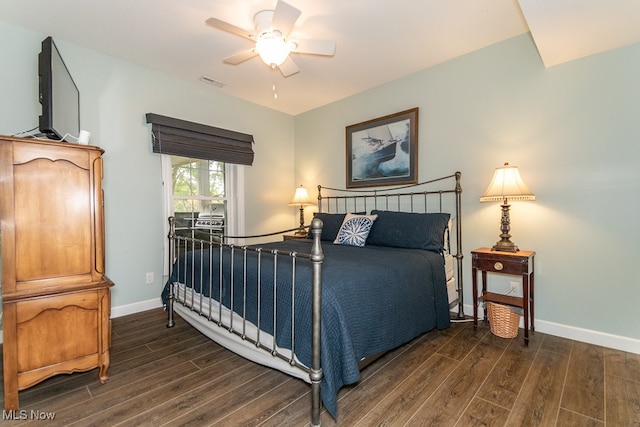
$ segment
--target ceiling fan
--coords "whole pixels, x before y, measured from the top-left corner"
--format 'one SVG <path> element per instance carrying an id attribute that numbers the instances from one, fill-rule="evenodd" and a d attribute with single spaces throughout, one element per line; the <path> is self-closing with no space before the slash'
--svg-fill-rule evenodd
<path id="1" fill-rule="evenodd" d="M 273 69 L 278 68 L 285 78 L 300 71 L 289 54 L 294 53 L 333 56 L 335 51 L 335 40 L 301 39 L 287 38 L 302 11 L 281 0 L 278 1 L 274 10 L 265 10 L 257 12 L 254 17 L 255 32 L 245 30 L 234 25 L 213 17 L 206 20 L 207 25 L 248 39 L 255 42 L 255 46 L 223 59 L 225 63 L 236 65 L 259 55 L 264 62 Z"/>

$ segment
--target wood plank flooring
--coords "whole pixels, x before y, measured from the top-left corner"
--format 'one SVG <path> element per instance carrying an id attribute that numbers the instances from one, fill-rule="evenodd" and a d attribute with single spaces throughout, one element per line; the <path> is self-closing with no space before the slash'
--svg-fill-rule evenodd
<path id="1" fill-rule="evenodd" d="M 503 339 L 493 336 L 485 325 L 475 333 L 471 323 L 456 323 L 448 330 L 431 332 L 389 353 L 363 370 L 360 383 L 342 388 L 339 397 L 338 421 L 324 412 L 321 421 L 326 426 L 618 426 L 640 425 L 640 355 L 590 345 L 535 332 L 528 348 L 523 346 L 522 337 Z M 309 387 L 306 383 L 248 361 L 213 343 L 179 318 L 175 328 L 165 329 L 165 313 L 159 309 L 114 319 L 109 383 L 99 385 L 97 370 L 54 377 L 20 393 L 21 413 L 3 414 L 2 425 L 97 426 L 303 426 L 309 423 Z"/>

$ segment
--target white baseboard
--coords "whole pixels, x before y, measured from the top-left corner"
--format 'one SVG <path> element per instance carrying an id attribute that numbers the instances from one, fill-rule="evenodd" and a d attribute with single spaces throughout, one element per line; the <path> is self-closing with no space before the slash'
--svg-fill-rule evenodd
<path id="1" fill-rule="evenodd" d="M 640 340 L 622 336 L 570 326 L 539 320 L 535 320 L 535 330 L 552 335 L 575 340 L 601 346 L 615 349 L 636 354 L 640 354 Z"/>
<path id="2" fill-rule="evenodd" d="M 573 326 L 565 325 L 538 319 L 535 319 L 535 330 L 543 333 L 573 340 L 606 347 L 637 354 L 640 354 L 640 340 L 622 336 L 591 330 Z M 473 316 L 473 305 L 465 305 L 464 310 L 466 315 Z M 484 316 L 482 307 L 479 307 L 478 314 L 480 318 Z M 523 319 L 521 318 L 520 328 L 523 328 Z"/>
<path id="3" fill-rule="evenodd" d="M 116 307 L 112 307 L 111 312 L 111 318 L 115 318 L 127 315 L 149 310 L 162 307 L 163 306 L 162 301 L 160 297 L 153 299 L 134 303 Z"/>

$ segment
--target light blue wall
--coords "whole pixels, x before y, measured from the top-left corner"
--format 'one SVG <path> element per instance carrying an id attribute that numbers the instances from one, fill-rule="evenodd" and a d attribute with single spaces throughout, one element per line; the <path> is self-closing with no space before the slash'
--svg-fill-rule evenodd
<path id="1" fill-rule="evenodd" d="M 640 227 L 637 220 L 640 203 L 640 44 L 545 69 L 529 35 L 523 35 L 470 54 L 296 117 L 296 175 L 301 183 L 345 186 L 345 126 L 419 106 L 419 176 L 423 180 L 461 171 L 463 175 L 463 201 L 466 302 L 471 303 L 470 251 L 477 247 L 492 245 L 498 240 L 500 213 L 499 203 L 479 203 L 479 197 L 488 185 L 495 169 L 505 162 L 518 166 L 525 181 L 538 198 L 535 202 L 513 202 L 511 209 L 512 240 L 522 248 L 536 251 L 536 316 L 540 330 L 555 331 L 558 327 L 580 338 L 582 329 L 596 332 L 606 341 L 609 335 L 632 339 L 631 346 L 640 352 L 640 281 L 635 270 L 640 239 Z"/>
<path id="2" fill-rule="evenodd" d="M 461 170 L 463 177 L 464 250 L 466 301 L 471 302 L 470 249 L 494 244 L 499 235 L 499 205 L 477 200 L 490 181 L 494 169 L 506 161 L 519 167 L 524 178 L 537 197 L 535 202 L 513 202 L 511 212 L 513 240 L 522 248 L 536 251 L 536 315 L 538 329 L 581 338 L 583 330 L 600 336 L 601 340 L 640 352 L 640 322 L 636 319 L 640 301 L 640 284 L 634 271 L 640 231 L 636 218 L 640 205 L 640 78 L 640 45 L 635 45 L 545 69 L 528 34 L 503 42 L 293 118 L 225 95 L 224 91 L 186 82 L 57 40 L 58 46 L 81 92 L 82 127 L 92 132 L 92 143 L 105 149 L 105 180 L 108 273 L 115 282 L 113 306 L 117 307 L 157 298 L 161 285 L 163 243 L 159 155 L 151 154 L 149 128 L 144 122 L 144 113 L 153 112 L 254 134 L 256 141 L 254 167 L 245 168 L 248 232 L 264 232 L 297 225 L 297 216 L 286 204 L 297 184 L 343 186 L 345 182 L 345 126 L 414 107 L 419 107 L 419 173 L 422 180 Z M 0 134 L 11 134 L 35 127 L 40 110 L 37 100 L 37 53 L 45 36 L 0 22 L 0 53 L 4 61 L 0 73 Z M 156 284 L 144 286 L 144 272 L 155 271 Z"/>
<path id="3" fill-rule="evenodd" d="M 107 274 L 116 284 L 112 291 L 114 308 L 159 298 L 162 282 L 163 245 L 165 240 L 163 229 L 160 156 L 151 152 L 150 125 L 145 124 L 145 114 L 151 112 L 255 135 L 255 161 L 253 167 L 244 167 L 246 210 L 246 231 L 258 233 L 296 226 L 294 209 L 286 207 L 295 186 L 293 168 L 294 118 L 226 95 L 224 91 L 194 82 L 190 83 L 55 39 L 57 45 L 81 93 L 81 128 L 91 131 L 91 144 L 104 148 L 104 180 L 106 231 L 106 258 Z M 46 36 L 0 22 L 0 55 L 4 63 L 0 70 L 0 134 L 14 134 L 37 126 L 39 117 L 37 57 L 41 42 Z M 154 285 L 145 285 L 145 272 L 154 272 Z"/>

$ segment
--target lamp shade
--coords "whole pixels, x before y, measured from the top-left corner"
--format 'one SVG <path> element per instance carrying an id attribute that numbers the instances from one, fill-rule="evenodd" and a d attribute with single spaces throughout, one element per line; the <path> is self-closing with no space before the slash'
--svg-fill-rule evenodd
<path id="1" fill-rule="evenodd" d="M 288 205 L 291 206 L 301 206 L 299 207 L 313 205 L 315 204 L 311 199 L 306 188 L 301 185 L 301 186 L 296 189 L 292 199 L 291 200 Z"/>
<path id="2" fill-rule="evenodd" d="M 530 201 L 535 200 L 535 196 L 523 181 L 516 166 L 511 166 L 506 162 L 504 166 L 496 169 L 492 180 L 489 186 L 480 198 L 480 202 L 515 200 L 523 200 Z"/>

